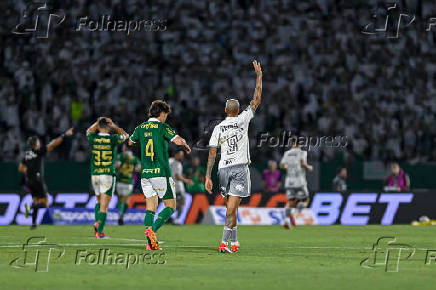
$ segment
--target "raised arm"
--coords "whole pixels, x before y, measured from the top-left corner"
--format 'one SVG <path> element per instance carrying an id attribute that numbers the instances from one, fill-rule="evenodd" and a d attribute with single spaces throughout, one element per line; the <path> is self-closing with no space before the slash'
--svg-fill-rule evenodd
<path id="1" fill-rule="evenodd" d="M 53 150 L 55 148 L 61 144 L 65 136 L 71 136 L 73 133 L 73 128 L 71 128 L 57 138 L 52 140 L 47 146 L 47 150 L 48 152 Z"/>
<path id="2" fill-rule="evenodd" d="M 211 147 L 209 150 L 209 154 L 206 173 L 205 187 L 207 191 L 211 194 L 212 194 L 213 183 L 211 177 L 212 170 L 215 162 L 217 152 L 217 148 L 215 147 Z"/>
<path id="3" fill-rule="evenodd" d="M 252 100 L 250 103 L 251 108 L 252 106 L 253 111 L 256 111 L 257 108 L 261 102 L 262 86 L 262 72 L 260 63 L 259 63 L 255 60 L 254 59 L 253 64 L 257 76 L 256 81 L 256 85 L 254 95 Z"/>
<path id="4" fill-rule="evenodd" d="M 129 137 L 129 135 L 121 128 L 114 123 L 111 119 L 106 117 L 106 119 L 108 122 L 111 128 L 113 128 L 116 133 L 122 135 L 124 135 L 127 140 Z"/>
<path id="5" fill-rule="evenodd" d="M 100 116 L 95 123 L 94 123 L 87 129 L 86 134 L 87 136 L 90 133 L 95 133 L 97 131 L 98 127 L 98 123 L 101 118 Z"/>
<path id="6" fill-rule="evenodd" d="M 172 139 L 172 142 L 179 146 L 183 146 L 183 147 L 187 154 L 189 154 L 191 153 L 191 149 L 190 147 L 182 137 L 178 136 L 177 136 Z"/>

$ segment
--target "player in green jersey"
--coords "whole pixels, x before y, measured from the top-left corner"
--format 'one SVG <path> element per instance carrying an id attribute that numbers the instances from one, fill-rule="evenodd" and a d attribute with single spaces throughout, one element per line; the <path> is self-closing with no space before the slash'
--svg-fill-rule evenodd
<path id="1" fill-rule="evenodd" d="M 175 184 L 172 178 L 171 169 L 169 164 L 168 145 L 170 141 L 182 147 L 188 154 L 192 151 L 184 139 L 177 135 L 171 127 L 165 123 L 167 117 L 171 112 L 171 108 L 165 101 L 157 100 L 152 102 L 148 112 L 149 119 L 136 127 L 134 132 L 129 139 L 129 145 L 139 144 L 141 148 L 141 186 L 146 199 L 146 213 L 144 223 L 146 228 L 145 233 L 147 240 L 147 250 L 160 250 L 155 233 L 171 216 L 175 212 L 176 205 Z M 163 200 L 165 207 L 159 214 L 155 222 L 153 222 L 158 203 L 158 197 Z"/>
<path id="2" fill-rule="evenodd" d="M 92 153 L 90 162 L 91 174 L 91 180 L 94 191 L 97 197 L 97 202 L 95 206 L 95 219 L 94 228 L 96 238 L 104 238 L 106 237 L 103 231 L 105 225 L 109 203 L 113 193 L 115 182 L 115 164 L 117 152 L 117 146 L 128 138 L 128 134 L 122 129 L 113 123 L 112 119 L 105 117 L 99 117 L 96 122 L 89 127 L 86 133 L 90 144 Z M 112 128 L 117 134 L 110 134 Z"/>
<path id="3" fill-rule="evenodd" d="M 125 143 L 122 146 L 122 153 L 118 154 L 117 159 L 116 165 L 117 171 L 117 176 L 116 191 L 119 198 L 118 203 L 119 215 L 118 224 L 123 226 L 123 218 L 128 206 L 128 200 L 133 190 L 133 171 L 140 172 L 140 164 L 139 160 L 133 153 Z"/>

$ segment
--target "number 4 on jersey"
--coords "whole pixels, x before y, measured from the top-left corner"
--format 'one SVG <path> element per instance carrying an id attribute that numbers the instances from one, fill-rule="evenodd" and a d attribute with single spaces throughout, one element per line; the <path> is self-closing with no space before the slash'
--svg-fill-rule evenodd
<path id="1" fill-rule="evenodd" d="M 145 151 L 146 155 L 147 156 L 151 158 L 151 161 L 154 161 L 154 157 L 153 140 L 151 139 L 149 139 L 146 145 Z"/>

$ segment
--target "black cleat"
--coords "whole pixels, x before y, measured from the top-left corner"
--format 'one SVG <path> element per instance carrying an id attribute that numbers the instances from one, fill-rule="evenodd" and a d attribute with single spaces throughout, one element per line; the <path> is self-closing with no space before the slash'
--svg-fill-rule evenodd
<path id="1" fill-rule="evenodd" d="M 30 228 L 32 230 L 33 230 L 37 228 L 37 225 L 36 224 L 32 224 Z"/>

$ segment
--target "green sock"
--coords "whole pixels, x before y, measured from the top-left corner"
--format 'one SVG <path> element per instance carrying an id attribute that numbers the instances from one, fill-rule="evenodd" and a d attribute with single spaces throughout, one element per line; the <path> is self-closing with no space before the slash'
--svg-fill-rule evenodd
<path id="1" fill-rule="evenodd" d="M 146 210 L 146 212 L 144 220 L 144 224 L 147 229 L 148 227 L 153 225 L 154 218 L 155 214 L 155 212 L 150 210 Z"/>
<path id="2" fill-rule="evenodd" d="M 153 224 L 152 229 L 156 233 L 158 229 L 165 224 L 174 212 L 175 211 L 173 208 L 169 207 L 165 207 L 159 214 L 157 219 L 156 220 Z"/>
<path id="3" fill-rule="evenodd" d="M 128 207 L 128 204 L 124 202 L 121 202 L 120 210 L 121 214 L 125 214 L 126 211 Z"/>
<path id="4" fill-rule="evenodd" d="M 98 220 L 100 209 L 100 205 L 101 204 L 97 203 L 96 202 L 94 210 L 95 216 L 95 221 L 99 221 Z"/>
<path id="5" fill-rule="evenodd" d="M 99 222 L 98 229 L 98 233 L 103 234 L 103 232 L 106 220 L 107 214 L 108 213 L 103 212 L 99 212 Z"/>

